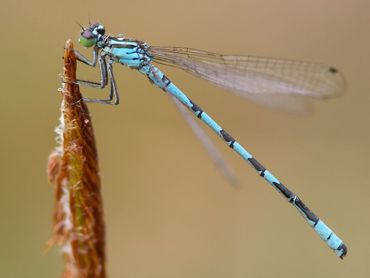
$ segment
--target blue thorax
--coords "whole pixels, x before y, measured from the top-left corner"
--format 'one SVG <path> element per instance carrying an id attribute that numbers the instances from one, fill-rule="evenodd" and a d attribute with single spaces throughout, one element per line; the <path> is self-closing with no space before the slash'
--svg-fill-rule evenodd
<path id="1" fill-rule="evenodd" d="M 97 42 L 97 46 L 102 50 L 103 54 L 108 55 L 114 61 L 133 68 L 140 68 L 143 66 L 148 64 L 152 60 L 151 56 L 147 52 L 149 45 L 143 42 L 137 40 L 121 37 L 101 36 Z"/>

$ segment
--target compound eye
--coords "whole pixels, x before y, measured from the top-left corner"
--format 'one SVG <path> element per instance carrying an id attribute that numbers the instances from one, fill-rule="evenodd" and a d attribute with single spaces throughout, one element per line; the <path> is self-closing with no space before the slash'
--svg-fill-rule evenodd
<path id="1" fill-rule="evenodd" d="M 105 34 L 105 28 L 101 25 L 100 24 L 97 28 L 97 30 L 98 34 L 103 35 Z"/>
<path id="2" fill-rule="evenodd" d="M 93 39 L 94 37 L 94 36 L 91 30 L 87 29 L 86 29 L 81 32 L 81 36 L 87 39 Z"/>

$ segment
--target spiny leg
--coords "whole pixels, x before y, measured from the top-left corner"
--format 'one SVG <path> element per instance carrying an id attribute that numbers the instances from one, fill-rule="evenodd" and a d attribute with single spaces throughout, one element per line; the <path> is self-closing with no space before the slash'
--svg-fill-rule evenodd
<path id="1" fill-rule="evenodd" d="M 110 89 L 109 98 L 107 99 L 94 99 L 84 98 L 84 101 L 92 103 L 96 103 L 114 105 L 118 105 L 119 103 L 119 96 L 117 88 L 113 71 L 112 61 L 108 58 L 108 61 L 104 60 L 104 63 L 106 67 L 106 74 L 109 75 L 110 83 Z M 107 82 L 108 78 L 106 78 Z"/>
<path id="2" fill-rule="evenodd" d="M 110 91 L 108 99 L 98 99 L 84 98 L 85 102 L 95 103 L 110 104 L 117 105 L 119 102 L 119 97 L 115 80 L 112 68 L 112 62 L 108 57 L 108 62 L 105 55 L 99 55 L 98 48 L 94 48 L 92 61 L 90 60 L 77 51 L 75 49 L 75 54 L 77 59 L 87 65 L 94 67 L 96 66 L 97 61 L 99 61 L 100 74 L 101 78 L 100 77 L 100 82 L 96 82 L 87 80 L 76 79 L 76 83 L 80 85 L 95 88 L 101 89 L 105 88 L 108 82 L 108 74 L 110 79 Z"/>
<path id="3" fill-rule="evenodd" d="M 77 60 L 81 61 L 82 62 L 87 65 L 94 67 L 95 67 L 98 59 L 99 53 L 98 54 L 99 49 L 96 47 L 94 47 L 93 51 L 93 55 L 92 60 L 90 60 L 86 57 L 76 50 L 74 50 L 74 52 L 76 56 Z"/>
<path id="4" fill-rule="evenodd" d="M 101 89 L 105 88 L 108 82 L 107 67 L 107 63 L 105 59 L 105 56 L 99 55 L 98 56 L 99 65 L 100 73 L 100 82 L 96 82 L 92 81 L 77 79 L 76 82 L 78 84 L 84 86 L 96 88 Z"/>
<path id="5" fill-rule="evenodd" d="M 101 64 L 105 61 L 102 61 L 100 56 L 98 52 L 98 48 L 94 47 L 92 60 L 90 60 L 82 54 L 76 50 L 74 48 L 74 52 L 77 60 L 89 66 L 93 67 L 97 66 L 96 65 L 99 58 L 99 62 L 101 74 L 101 79 L 100 83 L 91 81 L 79 80 L 78 79 L 73 83 L 83 85 L 96 88 L 104 88 L 105 85 L 103 87 L 102 84 L 107 84 L 106 83 L 106 81 L 104 83 L 104 77 L 106 79 L 106 66 Z M 63 84 L 65 82 L 69 83 L 68 82 L 70 81 L 63 80 L 62 76 L 61 76 Z M 105 74 L 102 72 L 105 71 Z"/>
<path id="6" fill-rule="evenodd" d="M 111 104 L 116 105 L 120 104 L 119 103 L 119 95 L 116 83 L 115 78 L 113 71 L 113 61 L 109 60 L 107 64 L 108 64 L 108 72 L 110 80 L 110 94 L 109 99 Z"/>
<path id="7" fill-rule="evenodd" d="M 110 82 L 109 95 L 108 99 L 104 99 L 84 98 L 84 102 L 97 103 L 115 105 L 119 104 L 119 96 L 116 83 L 116 80 L 114 76 L 112 63 L 114 63 L 110 60 L 106 61 L 105 62 L 105 66 L 107 67 L 106 74 L 109 75 Z M 89 86 L 94 87 L 96 86 L 91 86 L 91 84 L 86 85 Z M 106 78 L 107 82 L 108 78 Z"/>

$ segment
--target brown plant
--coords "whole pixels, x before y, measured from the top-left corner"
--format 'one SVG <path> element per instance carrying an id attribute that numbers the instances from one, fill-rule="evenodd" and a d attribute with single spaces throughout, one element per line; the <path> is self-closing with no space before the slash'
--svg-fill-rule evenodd
<path id="1" fill-rule="evenodd" d="M 59 146 L 50 154 L 48 162 L 48 173 L 49 181 L 55 185 L 55 197 L 56 201 L 54 213 L 54 221 L 53 238 L 50 243 L 59 245 L 63 254 L 65 263 L 62 278 L 105 278 L 105 237 L 100 179 L 97 152 L 92 124 L 88 109 L 82 98 L 79 87 L 76 83 L 76 59 L 73 49 L 73 44 L 70 40 L 66 42 L 64 57 L 63 84 L 61 90 L 63 98 L 61 109 L 60 125 L 57 129 Z"/>

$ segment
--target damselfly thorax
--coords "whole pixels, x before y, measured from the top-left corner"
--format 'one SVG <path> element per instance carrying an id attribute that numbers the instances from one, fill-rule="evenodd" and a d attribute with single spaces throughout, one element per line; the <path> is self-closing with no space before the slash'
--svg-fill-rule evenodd
<path id="1" fill-rule="evenodd" d="M 140 68 L 144 65 L 150 63 L 151 59 L 148 53 L 149 46 L 145 43 L 141 41 L 122 37 L 115 37 L 107 36 L 101 44 L 101 54 L 108 56 L 114 61 L 132 68 Z"/>

